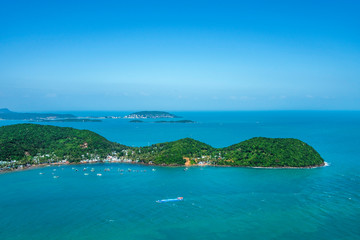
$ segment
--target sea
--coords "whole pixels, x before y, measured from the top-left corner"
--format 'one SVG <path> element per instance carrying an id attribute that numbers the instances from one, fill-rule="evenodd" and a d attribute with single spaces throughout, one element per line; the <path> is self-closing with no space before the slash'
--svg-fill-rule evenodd
<path id="1" fill-rule="evenodd" d="M 143 146 L 190 137 L 216 147 L 225 147 L 255 137 L 297 138 L 314 147 L 327 163 L 326 167 L 307 169 L 270 169 L 227 167 L 191 167 L 187 170 L 183 167 L 166 167 L 110 163 L 81 165 L 53 166 L 0 174 L 0 240 L 97 239 L 112 240 L 129 239 L 170 240 L 185 239 L 296 239 L 338 239 L 349 240 L 360 239 L 360 111 L 252 111 L 218 112 L 172 112 L 196 123 L 154 123 L 152 119 L 141 123 L 131 123 L 129 119 L 105 119 L 101 122 L 59 122 L 50 124 L 94 131 L 112 141 L 131 146 Z M 66 112 L 81 116 L 123 116 L 131 112 Z M 162 199 L 171 199 L 183 196 L 183 201 L 160 203 L 155 202 Z M 2 120 L 0 126 L 24 122 Z"/>

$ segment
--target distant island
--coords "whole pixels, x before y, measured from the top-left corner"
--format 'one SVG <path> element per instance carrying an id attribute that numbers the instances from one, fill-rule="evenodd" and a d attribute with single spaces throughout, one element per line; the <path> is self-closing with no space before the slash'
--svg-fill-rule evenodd
<path id="1" fill-rule="evenodd" d="M 195 123 L 194 121 L 190 120 L 182 120 L 172 121 L 160 120 L 162 121 L 158 121 L 148 122 L 149 123 Z M 131 123 L 144 123 L 144 121 L 140 120 L 136 120 L 138 119 L 129 121 Z"/>
<path id="2" fill-rule="evenodd" d="M 140 163 L 152 165 L 177 166 L 205 165 L 218 166 L 232 166 L 249 167 L 304 168 L 320 166 L 324 166 L 324 160 L 311 146 L 297 139 L 287 138 L 271 138 L 257 137 L 223 148 L 215 148 L 209 145 L 190 138 L 181 139 L 176 141 L 155 144 L 144 147 L 131 147 L 112 142 L 89 130 L 80 130 L 72 128 L 33 124 L 17 124 L 0 127 L 0 169 L 8 170 L 42 164 L 79 163 L 102 162 L 125 162 Z"/>
<path id="3" fill-rule="evenodd" d="M 139 123 L 143 121 L 137 119 L 145 119 L 182 118 L 175 115 L 167 112 L 161 111 L 145 111 L 135 112 L 131 114 L 127 115 L 123 117 L 119 116 L 113 116 L 91 117 L 78 117 L 72 114 L 65 114 L 43 113 L 26 113 L 14 112 L 6 108 L 0 109 L 0 120 L 20 120 L 34 122 L 103 122 L 99 119 L 122 119 L 120 118 L 129 119 L 136 119 L 129 122 L 134 122 Z M 189 120 L 181 120 L 179 121 L 159 121 L 156 123 L 190 123 L 194 121 Z"/>
<path id="4" fill-rule="evenodd" d="M 31 121 L 34 122 L 102 122 L 102 120 L 98 119 L 81 118 L 69 118 L 65 119 L 43 119 Z"/>
<path id="5" fill-rule="evenodd" d="M 183 120 L 171 121 L 167 121 L 163 120 L 161 121 L 156 121 L 153 123 L 195 123 L 194 121 L 190 120 Z"/>
<path id="6" fill-rule="evenodd" d="M 2 108 L 1 110 L 0 108 L 0 119 L 7 120 L 50 120 L 59 119 L 74 118 L 77 117 L 71 114 L 64 114 L 44 113 L 22 113 L 10 111 L 10 110 L 6 108 Z"/>
<path id="7" fill-rule="evenodd" d="M 140 120 L 132 120 L 128 122 L 132 123 L 144 123 L 144 121 Z"/>
<path id="8" fill-rule="evenodd" d="M 166 118 L 180 118 L 180 117 L 170 113 L 162 111 L 139 111 L 141 112 L 137 112 L 124 116 L 124 118 L 133 119 L 149 119 Z"/>

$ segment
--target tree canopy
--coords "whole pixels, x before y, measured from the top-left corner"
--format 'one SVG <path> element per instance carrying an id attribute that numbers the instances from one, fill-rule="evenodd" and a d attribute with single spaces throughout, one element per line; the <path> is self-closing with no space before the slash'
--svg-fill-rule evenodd
<path id="1" fill-rule="evenodd" d="M 205 160 L 208 164 L 215 165 L 243 166 L 258 167 L 306 167 L 323 165 L 324 161 L 319 154 L 309 145 L 297 139 L 289 138 L 271 138 L 257 137 L 223 148 L 213 148 L 212 146 L 190 138 L 186 138 L 171 142 L 160 143 L 145 147 L 130 147 L 109 141 L 103 137 L 89 130 L 80 130 L 72 128 L 32 124 L 18 124 L 0 127 L 0 161 L 11 161 L 15 160 L 27 163 L 33 163 L 36 157 L 47 155 L 53 160 L 61 160 L 65 159 L 71 162 L 93 157 L 105 158 L 109 155 L 113 155 L 148 164 L 171 165 L 184 165 L 187 157 L 194 163 Z"/>

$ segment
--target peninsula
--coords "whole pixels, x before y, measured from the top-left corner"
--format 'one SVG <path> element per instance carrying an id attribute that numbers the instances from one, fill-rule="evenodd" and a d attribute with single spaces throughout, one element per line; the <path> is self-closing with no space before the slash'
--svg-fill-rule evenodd
<path id="1" fill-rule="evenodd" d="M 31 166 L 39 164 L 64 163 L 83 163 L 108 161 L 115 162 L 130 162 L 168 166 L 199 165 L 226 166 L 257 167 L 307 167 L 324 166 L 324 161 L 320 154 L 307 144 L 297 139 L 287 138 L 271 138 L 257 137 L 223 148 L 215 148 L 209 145 L 190 138 L 181 139 L 176 141 L 155 144 L 144 147 L 131 147 L 112 142 L 89 130 L 80 130 L 72 128 L 33 124 L 17 124 L 0 127 L 0 166 L 2 170 Z"/>
<path id="2" fill-rule="evenodd" d="M 10 110 L 6 108 L 2 108 L 1 110 L 0 108 L 0 119 L 7 120 L 49 120 L 60 119 L 75 118 L 75 116 L 71 114 L 64 114 L 44 113 L 22 113 L 10 111 Z"/>
<path id="3" fill-rule="evenodd" d="M 166 118 L 180 118 L 180 117 L 170 113 L 161 111 L 139 111 L 141 112 L 137 112 L 124 116 L 124 118 L 133 119 L 149 119 Z"/>

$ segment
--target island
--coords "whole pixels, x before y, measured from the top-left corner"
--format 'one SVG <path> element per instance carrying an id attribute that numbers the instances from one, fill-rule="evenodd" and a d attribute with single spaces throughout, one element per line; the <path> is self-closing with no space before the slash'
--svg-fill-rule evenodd
<path id="1" fill-rule="evenodd" d="M 75 118 L 75 116 L 71 114 L 64 114 L 44 113 L 22 113 L 10 111 L 10 110 L 6 108 L 2 108 L 1 110 L 0 108 L 0 119 L 7 120 L 49 120 L 60 119 Z"/>
<path id="2" fill-rule="evenodd" d="M 170 113 L 162 111 L 139 111 L 141 112 L 137 112 L 124 116 L 125 120 L 126 118 L 131 119 L 149 119 L 166 118 L 180 118 L 180 117 Z"/>
<path id="3" fill-rule="evenodd" d="M 155 121 L 155 123 L 195 123 L 194 121 L 190 120 L 184 120 L 170 121 L 160 120 L 162 121 Z"/>
<path id="4" fill-rule="evenodd" d="M 132 120 L 128 122 L 132 123 L 143 123 L 145 121 L 139 120 Z"/>
<path id="5" fill-rule="evenodd" d="M 102 122 L 102 120 L 98 119 L 81 118 L 69 118 L 65 119 L 43 119 L 30 121 L 33 122 Z"/>
<path id="6" fill-rule="evenodd" d="M 43 164 L 108 162 L 126 162 L 168 166 L 184 166 L 199 165 L 222 166 L 281 168 L 305 168 L 323 166 L 324 161 L 318 152 L 307 144 L 297 139 L 289 138 L 273 138 L 257 137 L 223 148 L 215 148 L 209 145 L 190 138 L 186 138 L 171 142 L 160 143 L 142 147 L 132 147 L 109 141 L 103 137 L 89 130 L 80 130 L 72 128 L 33 124 L 28 123 L 11 125 L 0 127 L 0 170 L 9 170 Z"/>
<path id="7" fill-rule="evenodd" d="M 158 121 L 152 121 L 154 122 L 149 121 L 146 123 L 195 123 L 194 121 L 190 120 L 183 120 L 171 121 L 162 120 Z M 144 123 L 144 121 L 136 119 L 129 121 L 131 123 Z"/>

